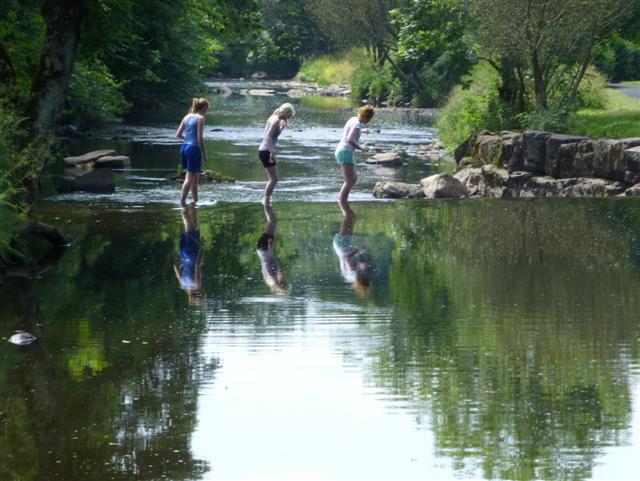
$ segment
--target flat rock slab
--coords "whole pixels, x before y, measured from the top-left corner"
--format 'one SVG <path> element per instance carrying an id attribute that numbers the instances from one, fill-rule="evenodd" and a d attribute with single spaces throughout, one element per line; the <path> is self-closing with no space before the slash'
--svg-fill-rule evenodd
<path id="1" fill-rule="evenodd" d="M 79 156 L 72 156 L 64 158 L 64 164 L 69 167 L 73 167 L 96 161 L 100 158 L 106 156 L 113 156 L 117 153 L 113 150 L 98 150 L 96 151 L 92 151 Z"/>

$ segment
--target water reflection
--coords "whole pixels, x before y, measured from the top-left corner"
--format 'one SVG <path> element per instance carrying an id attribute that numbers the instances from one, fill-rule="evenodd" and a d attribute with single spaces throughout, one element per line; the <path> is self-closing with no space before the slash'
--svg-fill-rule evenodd
<path id="1" fill-rule="evenodd" d="M 339 232 L 334 235 L 333 240 L 333 244 L 334 250 L 339 260 L 340 269 L 343 279 L 352 286 L 358 295 L 365 296 L 368 292 L 371 283 L 369 271 L 370 263 L 370 255 L 367 247 L 363 246 L 358 247 L 353 244 L 354 232 L 357 218 L 355 213 L 348 202 L 341 202 L 339 205 L 343 216 L 343 220 Z"/>
<path id="2" fill-rule="evenodd" d="M 180 287 L 186 292 L 189 302 L 193 304 L 200 302 L 207 296 L 202 285 L 201 265 L 202 266 L 203 245 L 200 236 L 196 206 L 187 206 L 183 208 L 181 213 L 184 226 L 184 232 L 180 234 L 179 249 L 180 262 L 173 266 L 174 272 L 180 284 Z"/>
<path id="3" fill-rule="evenodd" d="M 579 201 L 542 199 L 530 202 L 444 202 L 358 203 L 338 211 L 334 204 L 278 204 L 277 214 L 256 205 L 226 204 L 198 210 L 201 247 L 216 253 L 215 261 L 205 258 L 206 274 L 200 282 L 217 295 L 193 309 L 177 287 L 173 267 L 182 234 L 193 230 L 173 212 L 159 207 L 125 211 L 92 207 L 47 213 L 68 222 L 73 246 L 57 266 L 33 284 L 33 297 L 25 305 L 7 285 L 0 285 L 1 332 L 12 332 L 38 300 L 46 352 L 0 342 L 0 479 L 130 480 L 135 479 L 381 479 L 630 479 L 639 471 L 637 450 L 640 445 L 640 325 L 640 280 L 629 247 L 639 230 L 640 212 L 633 200 Z M 257 275 L 256 240 L 264 237 L 273 254 L 272 281 L 280 270 L 295 280 L 296 296 L 256 296 L 266 280 Z M 367 298 L 352 295 L 359 264 L 350 254 L 365 245 L 375 262 L 365 260 L 371 284 Z M 338 233 L 338 251 L 331 243 Z"/>
<path id="4" fill-rule="evenodd" d="M 256 251 L 260 260 L 262 276 L 266 285 L 269 286 L 273 293 L 278 294 L 286 294 L 290 291 L 290 287 L 277 259 L 275 251 L 275 239 L 277 223 L 277 218 L 271 206 L 265 202 L 264 211 L 267 222 L 263 231 L 256 244 Z"/>

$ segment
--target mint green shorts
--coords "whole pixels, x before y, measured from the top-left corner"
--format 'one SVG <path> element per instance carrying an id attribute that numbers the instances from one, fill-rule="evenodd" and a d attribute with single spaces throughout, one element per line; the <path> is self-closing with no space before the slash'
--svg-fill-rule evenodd
<path id="1" fill-rule="evenodd" d="M 342 149 L 340 150 L 336 150 L 335 153 L 336 162 L 339 164 L 348 164 L 355 165 L 355 152 L 350 150 Z"/>

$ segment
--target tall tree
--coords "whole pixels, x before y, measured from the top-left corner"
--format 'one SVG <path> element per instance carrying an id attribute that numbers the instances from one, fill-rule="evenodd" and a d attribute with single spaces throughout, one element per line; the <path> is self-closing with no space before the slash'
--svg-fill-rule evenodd
<path id="1" fill-rule="evenodd" d="M 394 42 L 397 35 L 389 21 L 389 12 L 400 5 L 401 0 L 308 0 L 309 8 L 319 23 L 335 44 L 342 48 L 359 47 L 366 47 L 371 54 L 374 61 L 379 64 L 383 64 L 388 58 L 390 43 Z"/>
<path id="2" fill-rule="evenodd" d="M 74 61 L 80 37 L 81 25 L 83 14 L 83 2 L 79 0 L 44 0 L 42 4 L 42 16 L 47 26 L 43 45 L 37 69 L 33 78 L 31 89 L 31 98 L 28 109 L 28 114 L 32 122 L 33 129 L 37 132 L 47 131 L 52 128 L 62 115 L 67 90 L 70 80 Z"/>
<path id="3" fill-rule="evenodd" d="M 468 0 L 470 11 L 474 19 L 473 35 L 483 51 L 492 61 L 495 67 L 502 63 L 500 68 L 502 75 L 514 73 L 523 85 L 529 73 L 533 81 L 533 93 L 537 109 L 548 110 L 551 101 L 571 104 L 575 101 L 579 86 L 591 61 L 593 47 L 602 36 L 630 14 L 630 1 L 622 0 L 525 0 Z"/>

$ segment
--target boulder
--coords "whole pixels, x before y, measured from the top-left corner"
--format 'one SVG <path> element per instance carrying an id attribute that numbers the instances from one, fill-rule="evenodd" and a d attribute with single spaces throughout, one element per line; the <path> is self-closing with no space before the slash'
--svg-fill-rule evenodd
<path id="1" fill-rule="evenodd" d="M 482 179 L 479 188 L 484 196 L 501 198 L 507 196 L 507 184 L 509 180 L 509 174 L 507 170 L 490 165 L 484 165 L 481 169 L 481 173 Z"/>
<path id="2" fill-rule="evenodd" d="M 113 156 L 109 155 L 98 158 L 93 164 L 94 168 L 105 168 L 122 169 L 129 168 L 131 163 L 129 157 L 125 156 Z"/>
<path id="3" fill-rule="evenodd" d="M 89 152 L 79 156 L 72 156 L 64 158 L 64 163 L 66 167 L 74 167 L 82 165 L 88 163 L 93 162 L 104 156 L 112 156 L 117 154 L 114 150 L 98 150 L 96 151 Z"/>
<path id="4" fill-rule="evenodd" d="M 426 197 L 421 186 L 399 182 L 382 181 L 376 183 L 373 190 L 373 195 L 378 198 L 411 198 Z"/>
<path id="5" fill-rule="evenodd" d="M 635 184 L 626 190 L 624 193 L 625 196 L 630 196 L 634 197 L 636 196 L 640 196 L 640 184 Z"/>
<path id="6" fill-rule="evenodd" d="M 257 71 L 252 74 L 251 75 L 251 79 L 263 79 L 267 78 L 268 74 L 266 72 L 262 71 Z"/>
<path id="7" fill-rule="evenodd" d="M 482 181 L 482 169 L 475 167 L 465 167 L 459 171 L 454 174 L 454 178 L 458 179 L 463 185 L 467 188 L 469 196 L 473 196 L 484 195 L 480 189 L 480 185 Z"/>
<path id="8" fill-rule="evenodd" d="M 430 198 L 457 197 L 463 197 L 468 195 L 468 189 L 460 180 L 449 174 L 435 174 L 421 180 L 421 183 L 425 197 Z"/>
<path id="9" fill-rule="evenodd" d="M 575 155 L 577 151 L 578 143 L 591 140 L 589 137 L 564 135 L 560 134 L 551 134 L 546 141 L 546 158 L 545 173 L 556 178 L 562 178 L 582 176 L 591 176 L 593 170 L 585 164 L 582 172 L 576 172 L 574 168 L 574 163 Z"/>
<path id="10" fill-rule="evenodd" d="M 558 179 L 548 176 L 536 176 L 526 181 L 523 186 L 521 197 L 600 197 L 621 195 L 628 187 L 628 184 L 622 182 L 596 178 L 570 178 Z"/>
<path id="11" fill-rule="evenodd" d="M 479 134 L 476 138 L 474 145 L 471 147 L 473 160 L 475 165 L 479 166 L 496 163 L 500 152 L 500 148 L 502 141 L 499 136 L 492 134 Z"/>
<path id="12" fill-rule="evenodd" d="M 96 193 L 111 193 L 115 192 L 115 184 L 113 170 L 105 168 L 101 169 L 92 170 L 82 175 L 76 177 L 71 180 L 58 191 L 62 192 L 71 192 L 82 191 Z"/>
<path id="13" fill-rule="evenodd" d="M 392 166 L 401 166 L 403 163 L 401 154 L 398 152 L 390 152 L 386 153 L 379 153 L 369 157 L 366 161 L 367 164 L 377 164 L 389 167 Z"/>
<path id="14" fill-rule="evenodd" d="M 523 133 L 521 134 L 510 132 L 503 132 L 501 135 L 502 143 L 500 147 L 500 155 L 498 161 L 499 167 L 507 168 L 511 172 L 523 170 L 524 164 Z"/>
<path id="15" fill-rule="evenodd" d="M 524 153 L 522 170 L 544 174 L 546 165 L 546 141 L 552 134 L 548 132 L 532 131 L 523 134 L 523 145 Z"/>
<path id="16" fill-rule="evenodd" d="M 582 177 L 575 179 L 575 183 L 574 183 L 565 187 L 561 193 L 561 196 L 566 197 L 597 197 L 616 196 L 625 192 L 628 188 L 629 184 L 623 182 L 597 178 L 586 178 Z"/>

